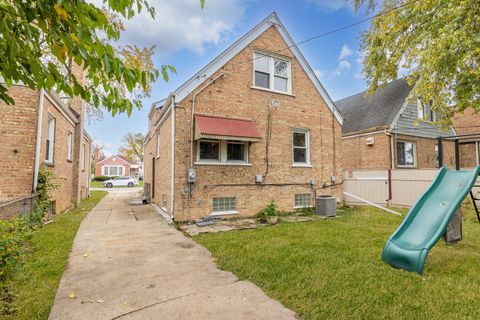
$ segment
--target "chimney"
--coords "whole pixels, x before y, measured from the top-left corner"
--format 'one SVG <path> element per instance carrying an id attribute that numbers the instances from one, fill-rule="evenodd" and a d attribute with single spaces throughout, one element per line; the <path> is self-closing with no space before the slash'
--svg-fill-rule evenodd
<path id="1" fill-rule="evenodd" d="M 93 161 L 95 165 L 99 160 L 100 156 L 100 150 L 99 146 L 95 145 L 94 147 L 93 154 Z"/>
<path id="2" fill-rule="evenodd" d="M 84 84 L 85 82 L 85 76 L 83 68 L 72 61 L 70 65 L 71 65 L 71 73 L 77 80 L 80 84 Z M 77 97 L 73 97 L 70 101 L 70 107 L 83 117 L 84 106 L 83 105 L 83 99 L 80 97 L 75 96 Z"/>

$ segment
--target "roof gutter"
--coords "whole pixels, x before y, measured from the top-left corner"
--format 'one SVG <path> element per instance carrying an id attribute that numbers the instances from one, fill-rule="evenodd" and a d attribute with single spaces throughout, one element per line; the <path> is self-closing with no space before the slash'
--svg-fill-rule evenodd
<path id="1" fill-rule="evenodd" d="M 38 181 L 40 162 L 41 136 L 41 132 L 43 119 L 44 101 L 45 92 L 42 88 L 39 93 L 38 111 L 37 124 L 36 140 L 35 149 L 34 168 L 33 187 L 32 192 L 35 192 L 38 184 Z"/>

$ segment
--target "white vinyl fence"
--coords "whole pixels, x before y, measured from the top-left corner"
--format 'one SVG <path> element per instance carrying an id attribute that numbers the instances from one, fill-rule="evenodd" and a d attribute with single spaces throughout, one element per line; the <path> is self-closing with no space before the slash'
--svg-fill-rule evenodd
<path id="1" fill-rule="evenodd" d="M 398 169 L 396 170 L 391 170 L 391 183 L 390 204 L 394 206 L 407 207 L 411 206 L 422 194 L 426 190 L 437 174 L 437 169 Z M 389 174 L 388 170 L 372 171 L 361 171 L 344 172 L 344 191 L 358 197 L 383 206 L 388 205 L 389 193 Z M 345 194 L 345 202 L 348 204 L 364 204 L 358 200 Z"/>

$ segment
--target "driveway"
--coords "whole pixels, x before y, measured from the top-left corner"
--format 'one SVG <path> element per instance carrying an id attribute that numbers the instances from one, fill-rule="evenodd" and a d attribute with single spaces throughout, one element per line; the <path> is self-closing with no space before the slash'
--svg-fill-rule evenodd
<path id="1" fill-rule="evenodd" d="M 82 223 L 74 241 L 67 265 L 60 283 L 49 319 L 195 319 L 297 319 L 296 315 L 278 302 L 266 296 L 257 286 L 247 281 L 241 281 L 232 273 L 219 270 L 213 262 L 209 252 L 166 222 L 150 205 L 143 205 L 134 199 L 139 195 L 127 189 L 112 190 L 87 216 Z"/>

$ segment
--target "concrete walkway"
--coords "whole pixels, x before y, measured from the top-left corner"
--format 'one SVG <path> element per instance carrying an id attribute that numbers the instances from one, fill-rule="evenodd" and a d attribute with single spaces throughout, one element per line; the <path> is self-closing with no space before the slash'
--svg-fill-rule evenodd
<path id="1" fill-rule="evenodd" d="M 88 215 L 82 223 L 74 241 L 67 265 L 60 283 L 49 319 L 88 319 L 266 319 L 297 319 L 296 315 L 276 301 L 266 296 L 260 289 L 250 282 L 240 280 L 231 273 L 219 270 L 213 262 L 210 253 L 204 248 L 171 226 L 149 205 L 142 205 L 135 201 L 136 193 L 126 189 L 111 191 Z"/>

